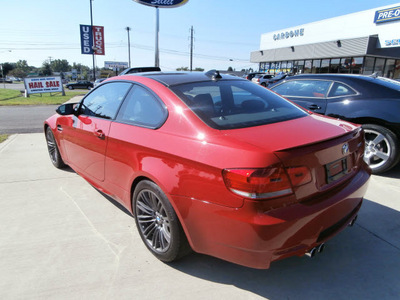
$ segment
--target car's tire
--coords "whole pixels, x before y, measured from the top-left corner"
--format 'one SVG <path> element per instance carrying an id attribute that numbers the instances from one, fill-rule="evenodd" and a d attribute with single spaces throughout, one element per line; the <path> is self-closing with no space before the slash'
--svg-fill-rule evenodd
<path id="1" fill-rule="evenodd" d="M 46 132 L 46 139 L 48 151 L 50 158 L 51 161 L 56 168 L 64 168 L 66 165 L 63 160 L 60 153 L 56 142 L 52 131 L 50 127 L 47 127 Z"/>
<path id="2" fill-rule="evenodd" d="M 377 174 L 382 173 L 387 171 L 393 167 L 398 163 L 400 158 L 399 151 L 399 140 L 397 136 L 390 130 L 382 126 L 373 124 L 366 124 L 362 126 L 364 130 L 365 134 L 365 140 L 366 142 L 364 156 L 364 161 L 368 163 L 368 164 L 372 170 L 373 174 Z"/>
<path id="3" fill-rule="evenodd" d="M 70 90 L 71 90 L 75 89 L 71 86 L 68 86 L 69 91 Z"/>
<path id="4" fill-rule="evenodd" d="M 161 189 L 156 184 L 151 181 L 143 180 L 136 187 L 132 199 L 132 207 L 135 218 L 136 225 L 140 236 L 146 246 L 155 257 L 164 262 L 172 262 L 177 260 L 190 252 L 190 248 L 180 223 L 174 210 L 168 199 Z"/>
<path id="5" fill-rule="evenodd" d="M 268 85 L 264 82 L 263 82 L 260 84 L 264 87 L 266 87 Z"/>
<path id="6" fill-rule="evenodd" d="M 87 88 L 88 90 L 92 90 L 90 89 L 93 87 L 89 86 Z"/>

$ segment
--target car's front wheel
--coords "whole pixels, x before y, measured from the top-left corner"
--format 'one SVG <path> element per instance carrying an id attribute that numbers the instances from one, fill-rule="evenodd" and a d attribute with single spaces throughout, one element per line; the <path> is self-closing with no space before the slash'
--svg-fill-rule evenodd
<path id="1" fill-rule="evenodd" d="M 46 132 L 46 139 L 48 151 L 51 161 L 56 168 L 64 168 L 66 165 L 62 159 L 56 142 L 52 131 L 50 127 L 47 127 Z"/>
<path id="2" fill-rule="evenodd" d="M 71 90 L 75 89 L 71 86 L 68 86 L 69 91 L 70 90 Z"/>
<path id="3" fill-rule="evenodd" d="M 399 141 L 397 137 L 393 132 L 386 128 L 379 125 L 371 124 L 364 124 L 363 127 L 365 134 L 365 139 L 366 143 L 365 147 L 364 160 L 369 165 L 372 170 L 374 174 L 382 173 L 389 170 L 397 164 L 399 160 Z"/>
<path id="4" fill-rule="evenodd" d="M 145 179 L 138 184 L 133 195 L 132 202 L 136 225 L 140 235 L 147 248 L 160 260 L 166 262 L 171 262 L 176 260 L 188 253 L 190 248 L 176 214 L 172 206 L 163 192 L 156 184 Z"/>

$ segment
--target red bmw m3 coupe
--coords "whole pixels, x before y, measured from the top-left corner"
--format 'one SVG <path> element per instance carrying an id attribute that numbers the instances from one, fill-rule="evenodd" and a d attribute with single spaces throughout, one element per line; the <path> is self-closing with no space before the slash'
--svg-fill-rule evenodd
<path id="1" fill-rule="evenodd" d="M 56 114 L 45 121 L 44 128 L 51 162 L 58 168 L 68 165 L 97 189 L 117 200 L 133 214 L 139 234 L 145 245 L 159 259 L 165 262 L 177 260 L 191 250 L 253 268 L 268 268 L 272 261 L 296 255 L 312 254 L 322 250 L 325 242 L 354 222 L 363 201 L 371 171 L 364 161 L 364 137 L 362 129 L 356 125 L 309 112 L 268 90 L 247 80 L 227 75 L 220 75 L 216 70 L 205 73 L 143 73 L 110 78 L 87 94 L 80 103 L 60 105 Z"/>

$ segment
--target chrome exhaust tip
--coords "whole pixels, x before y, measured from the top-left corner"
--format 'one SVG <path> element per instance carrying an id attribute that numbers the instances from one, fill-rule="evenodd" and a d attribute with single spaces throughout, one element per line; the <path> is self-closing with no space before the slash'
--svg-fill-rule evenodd
<path id="1" fill-rule="evenodd" d="M 315 247 L 313 248 L 304 254 L 310 258 L 313 258 L 315 255 L 317 251 L 317 248 Z"/>
<path id="2" fill-rule="evenodd" d="M 354 226 L 355 223 L 358 217 L 358 215 L 357 215 L 350 221 L 349 225 L 350 227 Z"/>
<path id="3" fill-rule="evenodd" d="M 309 258 L 313 258 L 316 254 L 317 253 L 322 253 L 325 248 L 325 244 L 323 243 L 317 246 L 312 248 L 312 249 L 305 253 L 305 255 L 309 257 Z"/>

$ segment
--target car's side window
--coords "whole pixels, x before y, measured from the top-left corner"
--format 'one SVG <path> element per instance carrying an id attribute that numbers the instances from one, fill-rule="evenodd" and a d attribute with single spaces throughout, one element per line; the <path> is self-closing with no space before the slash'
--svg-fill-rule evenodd
<path id="1" fill-rule="evenodd" d="M 167 111 L 161 101 L 157 99 L 155 95 L 148 90 L 138 85 L 135 85 L 127 96 L 117 116 L 117 120 L 125 123 L 129 123 L 140 126 L 151 128 L 157 128 L 162 125 L 165 121 L 167 117 Z"/>
<path id="2" fill-rule="evenodd" d="M 81 114 L 103 118 L 108 119 L 114 119 L 119 108 L 122 102 L 132 85 L 132 84 L 125 82 L 110 82 L 112 83 L 105 84 L 99 87 L 88 95 L 83 101 L 81 109 Z"/>
<path id="3" fill-rule="evenodd" d="M 282 95 L 287 96 L 309 97 L 312 98 L 321 98 L 326 97 L 327 93 L 332 82 L 324 80 L 290 80 L 272 88 L 272 90 Z"/>
<path id="4" fill-rule="evenodd" d="M 336 82 L 333 85 L 328 97 L 336 97 L 343 96 L 356 95 L 357 93 L 355 90 L 348 86 L 342 83 Z"/>

